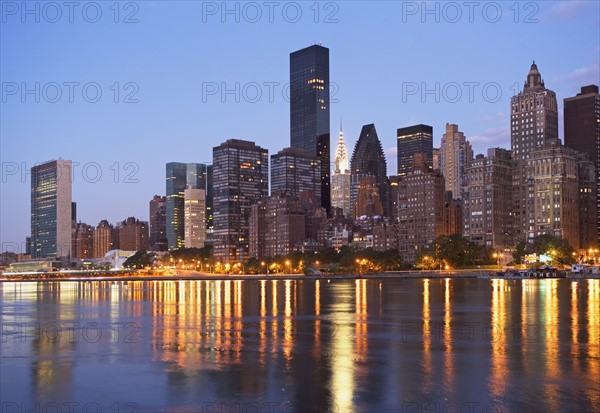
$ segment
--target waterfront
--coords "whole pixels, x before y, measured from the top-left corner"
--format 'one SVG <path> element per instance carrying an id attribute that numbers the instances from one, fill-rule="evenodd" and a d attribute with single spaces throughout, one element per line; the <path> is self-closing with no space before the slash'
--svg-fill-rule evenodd
<path id="1" fill-rule="evenodd" d="M 2 327 L 0 385 L 1 411 L 82 411 L 255 412 L 342 412 L 561 411 L 597 411 L 600 407 L 600 280 L 490 280 L 472 278 L 432 279 L 283 280 L 74 281 L 0 282 L 0 303 Z"/>

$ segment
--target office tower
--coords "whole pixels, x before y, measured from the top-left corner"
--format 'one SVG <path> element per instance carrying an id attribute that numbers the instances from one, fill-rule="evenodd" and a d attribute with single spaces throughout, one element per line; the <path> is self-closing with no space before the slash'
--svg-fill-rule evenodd
<path id="1" fill-rule="evenodd" d="M 113 226 L 106 220 L 101 220 L 95 229 L 93 235 L 93 258 L 99 258 L 104 257 L 107 252 L 113 249 L 115 249 L 114 230 Z"/>
<path id="2" fill-rule="evenodd" d="M 564 138 L 565 146 L 575 149 L 588 155 L 589 159 L 595 167 L 595 181 L 596 185 L 600 185 L 600 97 L 598 85 L 590 85 L 581 88 L 581 92 L 576 95 L 576 96 L 564 99 Z M 596 234 L 596 239 L 600 239 L 600 187 L 596 187 L 595 192 L 597 197 L 596 204 L 597 221 Z"/>
<path id="3" fill-rule="evenodd" d="M 195 189 L 189 188 L 184 191 L 184 216 L 185 248 L 203 248 L 205 243 L 206 235 L 205 215 L 206 209 L 206 191 L 203 189 Z"/>
<path id="4" fill-rule="evenodd" d="M 207 165 L 206 182 L 206 211 L 205 215 L 206 229 L 207 238 L 206 242 L 212 242 L 211 238 L 213 231 L 213 165 Z"/>
<path id="5" fill-rule="evenodd" d="M 321 198 L 321 176 L 320 159 L 316 156 L 310 154 L 300 149 L 286 148 L 271 156 L 271 193 L 274 195 L 280 193 L 287 193 L 296 196 L 301 196 L 304 192 L 308 192 L 320 202 Z"/>
<path id="6" fill-rule="evenodd" d="M 439 164 L 441 173 L 445 176 L 446 191 L 450 191 L 452 199 L 462 199 L 461 191 L 465 171 L 473 157 L 473 151 L 471 145 L 465 137 L 463 133 L 458 131 L 458 125 L 446 123 L 446 133 L 443 135 L 439 152 Z"/>
<path id="7" fill-rule="evenodd" d="M 185 163 L 171 162 L 166 165 L 166 204 L 167 224 L 166 231 L 169 251 L 170 250 L 184 247 L 185 242 L 184 231 L 184 192 L 186 188 L 199 189 L 206 189 L 206 165 L 195 163 Z"/>
<path id="8" fill-rule="evenodd" d="M 330 196 L 330 118 L 329 65 L 329 49 L 318 44 L 290 53 L 290 117 L 291 147 L 304 150 L 308 153 L 319 157 L 321 165 L 321 205 L 329 211 L 331 203 Z"/>
<path id="9" fill-rule="evenodd" d="M 232 263 L 247 260 L 249 256 L 249 222 L 251 206 L 260 199 L 268 195 L 268 151 L 258 146 L 253 142 L 231 139 L 213 148 L 213 186 L 214 256 L 216 260 L 225 263 Z"/>
<path id="10" fill-rule="evenodd" d="M 500 250 L 513 247 L 521 240 L 514 240 L 512 233 L 513 220 L 512 215 L 512 204 L 513 164 L 510 151 L 499 148 L 489 148 L 486 156 L 478 154 L 466 170 L 463 189 L 464 196 L 463 200 L 464 234 L 469 240 L 483 246 Z"/>
<path id="11" fill-rule="evenodd" d="M 88 224 L 82 223 L 76 223 L 75 228 L 72 245 L 72 258 L 84 259 L 93 258 L 93 238 L 94 228 Z"/>
<path id="12" fill-rule="evenodd" d="M 62 257 L 70 257 L 72 242 L 72 162 L 67 160 L 55 160 L 31 168 L 31 248 L 33 258 Z"/>
<path id="13" fill-rule="evenodd" d="M 140 221 L 132 216 L 123 221 L 117 225 L 119 236 L 119 249 L 127 251 L 131 251 L 148 250 L 148 237 L 149 239 L 148 223 L 144 221 Z"/>
<path id="14" fill-rule="evenodd" d="M 357 217 L 356 204 L 358 193 L 358 189 L 361 184 L 361 177 L 368 175 L 373 176 L 378 189 L 384 215 L 389 216 L 389 184 L 387 176 L 387 165 L 385 156 L 374 125 L 370 124 L 363 126 L 358 140 L 355 146 L 351 160 L 350 170 L 351 176 L 351 208 L 353 208 L 353 217 Z"/>
<path id="15" fill-rule="evenodd" d="M 413 170 L 405 175 L 400 181 L 398 186 L 399 198 L 399 221 L 398 225 L 399 231 L 398 239 L 400 255 L 405 262 L 413 263 L 420 248 L 429 245 L 435 238 L 444 234 L 444 216 L 445 186 L 444 179 L 439 171 L 431 171 L 427 156 L 423 154 L 416 154 L 413 159 Z"/>
<path id="16" fill-rule="evenodd" d="M 155 195 L 149 203 L 149 231 L 150 229 L 149 246 L 152 251 L 166 251 L 168 248 L 168 243 L 166 235 L 166 224 L 167 220 L 166 215 L 166 197 L 164 196 Z"/>
<path id="17" fill-rule="evenodd" d="M 462 200 L 453 198 L 451 190 L 444 193 L 446 197 L 444 205 L 444 228 L 443 233 L 444 235 L 463 234 L 463 204 Z"/>
<path id="18" fill-rule="evenodd" d="M 558 117 L 556 96 L 554 92 L 546 88 L 538 69 L 534 61 L 531 67 L 522 91 L 518 95 L 511 97 L 511 155 L 514 162 L 515 172 L 513 176 L 513 216 L 515 220 L 513 228 L 513 238 L 517 241 L 526 241 L 526 233 L 535 234 L 535 222 L 529 222 L 527 218 L 527 209 L 532 208 L 533 199 L 527 199 L 527 183 L 526 166 L 531 154 L 536 148 L 543 147 L 547 142 L 558 141 Z"/>
<path id="19" fill-rule="evenodd" d="M 349 217 L 351 213 L 350 196 L 350 176 L 348 155 L 342 129 L 340 128 L 339 136 L 336 148 L 334 163 L 334 171 L 332 175 L 331 198 L 332 207 L 339 208 L 343 211 L 343 215 Z"/>
<path id="20" fill-rule="evenodd" d="M 433 127 L 426 125 L 421 124 L 397 129 L 397 148 L 398 170 L 398 176 L 400 179 L 412 171 L 414 154 L 425 154 L 427 157 L 427 165 L 431 168 L 433 164 Z"/>
<path id="21" fill-rule="evenodd" d="M 589 158 L 587 153 L 578 152 L 577 157 L 579 188 L 579 206 L 580 248 L 584 249 L 597 248 L 598 244 L 597 229 L 597 193 L 596 170 L 593 163 Z"/>
<path id="22" fill-rule="evenodd" d="M 31 238 L 29 235 L 25 240 L 25 255 L 31 255 Z"/>

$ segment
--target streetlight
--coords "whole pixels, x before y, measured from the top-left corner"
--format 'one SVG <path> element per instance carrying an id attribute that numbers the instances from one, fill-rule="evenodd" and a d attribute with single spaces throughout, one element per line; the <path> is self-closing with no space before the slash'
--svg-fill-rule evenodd
<path id="1" fill-rule="evenodd" d="M 286 260 L 285 262 L 286 266 L 288 266 L 290 268 L 290 272 L 292 272 L 291 268 L 291 264 L 290 260 Z"/>

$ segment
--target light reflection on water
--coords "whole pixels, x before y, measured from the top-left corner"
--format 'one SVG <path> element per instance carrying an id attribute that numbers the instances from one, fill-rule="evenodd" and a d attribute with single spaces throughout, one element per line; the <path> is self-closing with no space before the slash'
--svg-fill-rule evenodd
<path id="1" fill-rule="evenodd" d="M 57 402 L 65 412 L 69 403 L 96 404 L 104 411 L 194 411 L 316 411 L 467 411 L 588 411 L 600 408 L 600 280 L 487 280 L 485 279 L 370 280 L 152 281 L 29 282 L 0 284 L 1 328 L 0 411 L 42 410 Z"/>

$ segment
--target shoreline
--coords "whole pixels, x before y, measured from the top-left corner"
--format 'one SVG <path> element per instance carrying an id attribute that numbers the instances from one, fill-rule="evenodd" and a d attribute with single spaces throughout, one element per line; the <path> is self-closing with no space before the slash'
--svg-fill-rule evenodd
<path id="1" fill-rule="evenodd" d="M 292 274 L 275 274 L 271 275 L 261 274 L 230 275 L 205 273 L 188 271 L 182 272 L 175 275 L 130 275 L 70 276 L 63 274 L 56 274 L 57 276 L 49 278 L 16 278 L 0 277 L 0 283 L 13 282 L 44 282 L 99 281 L 204 281 L 231 280 L 235 281 L 242 280 L 341 280 L 374 279 L 420 279 L 459 278 L 475 278 L 482 277 L 496 278 L 497 270 L 464 269 L 466 270 L 418 271 L 398 271 L 368 274 L 328 274 L 314 275 Z M 571 279 L 594 279 L 599 277 L 574 277 Z"/>

